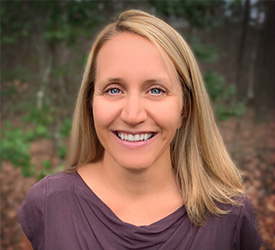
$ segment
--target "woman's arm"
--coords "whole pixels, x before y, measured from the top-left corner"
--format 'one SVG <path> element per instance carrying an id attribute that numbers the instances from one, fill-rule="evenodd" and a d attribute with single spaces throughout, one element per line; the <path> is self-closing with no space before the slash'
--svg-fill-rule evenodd
<path id="1" fill-rule="evenodd" d="M 23 246 L 23 250 L 33 250 L 31 242 L 29 240 L 23 231 L 22 229 L 22 240 L 24 244 Z"/>

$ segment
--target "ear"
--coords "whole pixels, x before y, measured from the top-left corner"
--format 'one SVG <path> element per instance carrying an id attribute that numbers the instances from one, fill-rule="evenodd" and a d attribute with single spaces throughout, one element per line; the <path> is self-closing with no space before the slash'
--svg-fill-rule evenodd
<path id="1" fill-rule="evenodd" d="M 182 120 L 186 118 L 188 113 L 187 110 L 188 110 L 186 106 L 185 108 L 183 108 L 181 112 L 181 116 Z"/>
<path id="2" fill-rule="evenodd" d="M 180 123 L 178 129 L 182 127 L 184 119 L 187 117 L 188 113 L 188 108 L 186 107 L 184 107 L 181 112 L 181 118 Z"/>
<path id="3" fill-rule="evenodd" d="M 182 127 L 183 123 L 184 120 L 187 115 L 186 109 L 185 111 L 184 108 L 181 112 L 181 114 L 179 120 L 178 127 L 176 128 L 180 129 Z"/>

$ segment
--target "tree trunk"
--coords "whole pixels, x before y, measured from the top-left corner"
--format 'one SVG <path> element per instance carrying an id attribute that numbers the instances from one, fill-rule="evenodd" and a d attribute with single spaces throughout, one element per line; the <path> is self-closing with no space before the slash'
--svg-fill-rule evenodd
<path id="1" fill-rule="evenodd" d="M 256 95 L 255 97 L 254 108 L 256 116 L 255 117 L 257 121 L 274 120 L 274 96 L 275 92 L 274 83 L 274 67 L 275 69 L 274 60 L 274 1 L 262 1 L 261 4 L 263 5 L 265 12 L 265 19 L 260 37 L 258 52 L 256 61 L 255 82 L 255 91 Z"/>
<path id="2" fill-rule="evenodd" d="M 243 73 L 243 65 L 244 57 L 246 53 L 246 41 L 248 29 L 249 22 L 250 16 L 250 11 L 251 7 L 250 4 L 250 0 L 246 0 L 245 2 L 244 13 L 244 17 L 241 37 L 238 55 L 237 57 L 237 61 L 236 66 L 237 64 L 236 73 L 236 78 L 235 82 L 237 86 L 242 84 L 242 77 L 241 77 Z"/>

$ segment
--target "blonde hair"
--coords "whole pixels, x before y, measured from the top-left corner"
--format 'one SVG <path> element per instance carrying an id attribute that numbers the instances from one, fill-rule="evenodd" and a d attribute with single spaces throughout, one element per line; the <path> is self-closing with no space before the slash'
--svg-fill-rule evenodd
<path id="1" fill-rule="evenodd" d="M 191 221 L 197 225 L 202 225 L 208 213 L 215 215 L 227 213 L 219 208 L 217 203 L 240 205 L 237 198 L 242 194 L 243 190 L 241 177 L 230 157 L 225 147 L 216 125 L 209 99 L 198 66 L 191 50 L 180 34 L 163 21 L 145 12 L 134 10 L 122 12 L 116 22 L 109 24 L 98 36 L 91 50 L 84 74 L 74 114 L 71 137 L 71 144 L 68 154 L 67 171 L 72 172 L 82 165 L 96 161 L 102 157 L 103 148 L 99 141 L 95 131 L 92 110 L 92 104 L 96 67 L 96 59 L 99 51 L 105 42 L 121 32 L 126 32 L 139 35 L 148 39 L 167 53 L 175 66 L 183 91 L 183 108 L 186 112 L 186 117 L 182 126 L 177 132 L 171 146 L 172 163 L 174 168 L 179 186 L 182 192 L 187 212 Z"/>

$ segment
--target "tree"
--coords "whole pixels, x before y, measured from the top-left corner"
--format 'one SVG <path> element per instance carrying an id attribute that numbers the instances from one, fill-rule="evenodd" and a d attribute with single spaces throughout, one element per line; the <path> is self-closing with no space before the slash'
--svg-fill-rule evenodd
<path id="1" fill-rule="evenodd" d="M 265 20 L 261 32 L 260 39 L 258 45 L 258 51 L 256 61 L 256 69 L 258 69 L 254 72 L 255 82 L 255 94 L 254 107 L 256 115 L 257 120 L 274 120 L 274 97 L 275 93 L 274 80 L 274 43 L 275 45 L 274 36 L 274 1 L 261 1 L 260 4 L 264 9 L 265 15 Z"/>

